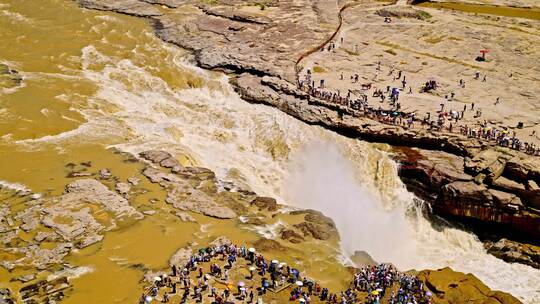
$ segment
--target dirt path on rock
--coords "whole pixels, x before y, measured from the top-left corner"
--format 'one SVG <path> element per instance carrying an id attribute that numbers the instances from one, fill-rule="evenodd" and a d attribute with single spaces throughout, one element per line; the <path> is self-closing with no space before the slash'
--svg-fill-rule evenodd
<path id="1" fill-rule="evenodd" d="M 311 49 L 300 56 L 295 63 L 296 79 L 298 82 L 302 68 L 298 65 L 300 65 L 301 61 L 314 53 L 321 50 L 323 48 L 335 38 L 339 33 L 342 27 L 343 23 L 343 14 L 346 9 L 353 7 L 359 3 L 353 2 L 348 2 L 340 9 L 338 15 L 339 25 L 331 36 L 318 46 Z"/>

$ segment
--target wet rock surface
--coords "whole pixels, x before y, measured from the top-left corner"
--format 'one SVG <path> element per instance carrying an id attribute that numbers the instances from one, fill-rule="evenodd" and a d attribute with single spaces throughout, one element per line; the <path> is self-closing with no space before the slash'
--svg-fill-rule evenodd
<path id="1" fill-rule="evenodd" d="M 178 173 L 166 173 L 159 169 L 151 167 L 147 167 L 142 173 L 153 182 L 158 184 L 167 190 L 167 195 L 166 202 L 173 205 L 173 207 L 183 211 L 189 211 L 202 214 L 208 216 L 223 219 L 230 219 L 238 216 L 229 206 L 216 203 L 214 189 L 204 189 L 205 182 L 215 183 L 215 174 L 209 174 L 208 170 L 202 170 L 198 168 L 188 168 L 176 166 L 174 172 Z M 143 152 L 140 156 L 147 157 L 151 157 L 147 155 L 154 155 L 150 159 L 155 163 L 161 164 L 166 159 L 170 158 L 170 154 L 166 153 L 157 153 L 156 151 L 152 152 Z"/>
<path id="2" fill-rule="evenodd" d="M 23 81 L 23 78 L 17 70 L 11 69 L 8 65 L 0 63 L 0 88 L 4 88 L 8 89 L 17 87 L 21 85 Z"/>
<path id="3" fill-rule="evenodd" d="M 519 300 L 507 293 L 499 291 L 492 291 L 477 278 L 473 275 L 454 271 L 448 267 L 437 270 L 428 270 L 420 271 L 417 276 L 425 283 L 427 288 L 432 291 L 435 297 L 433 303 L 450 304 L 464 303 L 465 300 L 470 303 L 493 303 L 516 304 L 521 303 Z"/>
<path id="4" fill-rule="evenodd" d="M 257 197 L 250 203 L 255 206 L 260 209 L 258 210 L 276 211 L 278 210 L 278 205 L 275 199 L 267 197 Z"/>
<path id="5" fill-rule="evenodd" d="M 500 234 L 514 240 L 537 243 L 540 232 L 540 212 L 535 205 L 535 193 L 529 185 L 529 191 L 526 186 L 536 179 L 535 167 L 540 164 L 536 158 L 519 159 L 519 155 L 508 155 L 507 153 L 483 152 L 474 157 L 463 157 L 443 152 L 404 148 L 400 148 L 394 157 L 401 162 L 399 174 L 409 190 L 432 203 L 433 211 L 437 214 L 445 216 L 454 220 L 465 222 L 483 238 L 491 239 Z"/>
<path id="6" fill-rule="evenodd" d="M 305 214 L 304 218 L 304 222 L 294 225 L 294 227 L 298 229 L 302 232 L 304 237 L 308 237 L 309 236 L 319 240 L 327 240 L 331 238 L 338 238 L 339 240 L 339 235 L 335 226 L 333 220 L 319 212 L 314 210 L 304 210 L 300 211 L 294 211 L 289 214 Z"/>
<path id="7" fill-rule="evenodd" d="M 351 257 L 351 261 L 353 262 L 356 267 L 360 268 L 360 267 L 377 265 L 378 264 L 367 252 L 363 251 L 355 251 L 353 256 Z"/>
<path id="8" fill-rule="evenodd" d="M 524 244 L 516 242 L 511 241 L 506 239 L 502 239 L 496 242 L 487 242 L 485 246 L 489 253 L 508 262 L 515 263 L 520 263 L 524 264 L 529 265 L 536 268 L 540 268 L 540 247 L 528 244 Z"/>
<path id="9" fill-rule="evenodd" d="M 175 214 L 178 218 L 184 222 L 197 222 L 195 218 L 186 212 L 176 212 Z"/>
<path id="10" fill-rule="evenodd" d="M 5 247 L 0 249 L 10 257 L 0 261 L 0 265 L 9 270 L 29 267 L 40 270 L 49 270 L 56 265 L 64 264 L 64 258 L 76 248 L 84 248 L 102 240 L 106 231 L 116 228 L 119 222 L 139 220 L 143 217 L 127 200 L 111 190 L 99 181 L 94 179 L 78 179 L 67 185 L 62 195 L 43 198 L 31 195 L 25 203 L 27 207 L 6 218 L 16 220 L 18 225 L 13 222 L 10 238 L 4 242 Z M 32 239 L 28 240 L 23 239 L 18 235 L 19 230 L 29 233 L 35 233 Z M 23 281 L 34 279 L 26 276 L 19 279 Z M 0 209 L 5 215 L 9 214 L 9 209 Z M 12 220 L 8 220 L 5 225 L 2 220 L 0 228 L 4 227 Z"/>
<path id="11" fill-rule="evenodd" d="M 67 277 L 61 277 L 56 279 L 48 280 L 42 280 L 32 284 L 25 286 L 18 291 L 24 303 L 55 303 L 62 300 L 65 296 L 64 292 L 71 286 L 69 282 Z"/>
<path id="12" fill-rule="evenodd" d="M 12 293 L 10 289 L 6 288 L 0 288 L 0 299 L 3 303 L 8 304 L 14 304 L 16 300 L 15 299 L 12 295 Z"/>

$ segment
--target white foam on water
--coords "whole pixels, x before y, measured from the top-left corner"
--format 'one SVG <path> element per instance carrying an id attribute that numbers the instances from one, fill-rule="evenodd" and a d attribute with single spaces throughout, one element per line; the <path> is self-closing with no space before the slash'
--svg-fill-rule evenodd
<path id="1" fill-rule="evenodd" d="M 9 88 L 0 88 L 0 96 L 5 95 L 13 94 L 14 93 L 23 88 L 27 86 L 25 82 L 24 81 L 19 84 L 19 85 Z"/>
<path id="2" fill-rule="evenodd" d="M 5 17 L 13 23 L 23 23 L 30 24 L 34 22 L 31 18 L 27 17 L 20 13 L 11 11 L 6 9 L 2 9 L 1 11 L 0 9 L 0 15 L 1 15 Z"/>
<path id="3" fill-rule="evenodd" d="M 213 224 L 201 224 L 200 227 L 200 232 L 201 232 L 205 233 L 209 231 L 211 226 L 213 226 Z"/>
<path id="4" fill-rule="evenodd" d="M 98 142 L 101 140 L 118 136 L 118 133 L 116 132 L 114 123 L 102 117 L 97 119 L 97 117 L 90 122 L 81 124 L 75 129 L 53 135 L 47 135 L 39 138 L 18 140 L 15 143 L 29 148 L 36 149 L 39 145 L 44 143 L 53 144 L 59 144 L 66 140 L 76 140 L 82 142 Z"/>
<path id="5" fill-rule="evenodd" d="M 81 123 L 82 122 L 78 120 L 73 118 L 68 117 L 64 115 L 61 116 L 61 117 L 66 120 L 72 121 L 77 123 Z"/>
<path id="6" fill-rule="evenodd" d="M 37 80 L 35 81 L 43 80 L 47 80 L 53 78 L 68 80 L 75 81 L 80 81 L 85 79 L 78 75 L 72 75 L 61 73 L 38 72 L 29 72 L 19 71 L 20 74 L 27 80 Z M 62 67 L 65 71 L 69 71 L 69 69 Z"/>
<path id="7" fill-rule="evenodd" d="M 0 180 L 0 188 L 4 188 L 12 190 L 16 192 L 17 193 L 31 193 L 32 191 L 30 188 L 25 185 L 21 183 L 14 183 L 3 180 Z"/>
<path id="8" fill-rule="evenodd" d="M 119 23 L 122 21 L 117 18 L 111 15 L 98 15 L 94 17 L 96 19 L 109 22 L 112 23 Z"/>
<path id="9" fill-rule="evenodd" d="M 86 274 L 90 273 L 94 271 L 94 268 L 91 266 L 81 266 L 79 267 L 66 268 L 65 270 L 58 271 L 46 277 L 48 281 L 54 280 L 61 277 L 66 277 L 69 279 L 73 279 L 78 278 Z"/>
<path id="10" fill-rule="evenodd" d="M 50 110 L 46 108 L 42 108 L 40 111 L 40 113 L 44 115 L 45 116 L 49 116 L 51 114 Z"/>
<path id="11" fill-rule="evenodd" d="M 268 224 L 263 226 L 250 226 L 246 227 L 246 229 L 254 231 L 264 238 L 269 239 L 275 239 L 279 238 L 279 233 L 281 229 L 285 227 L 285 224 L 280 220 L 278 220 L 278 221 L 272 224 Z"/>

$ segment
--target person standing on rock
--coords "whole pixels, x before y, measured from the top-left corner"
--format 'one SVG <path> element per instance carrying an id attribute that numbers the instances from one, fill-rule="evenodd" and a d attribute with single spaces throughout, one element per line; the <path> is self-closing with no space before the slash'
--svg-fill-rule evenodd
<path id="1" fill-rule="evenodd" d="M 170 297 L 168 293 L 166 291 L 163 296 L 163 301 L 161 302 L 166 303 L 168 303 L 170 301 Z"/>

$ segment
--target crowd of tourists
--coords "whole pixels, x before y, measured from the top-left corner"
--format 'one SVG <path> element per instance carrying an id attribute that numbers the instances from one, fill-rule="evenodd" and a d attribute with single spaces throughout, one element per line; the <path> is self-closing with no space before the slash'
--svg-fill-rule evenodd
<path id="1" fill-rule="evenodd" d="M 312 303 L 316 298 L 319 303 L 336 304 L 350 304 L 355 303 L 380 304 L 385 294 L 389 293 L 385 303 L 392 304 L 431 304 L 431 293 L 425 291 L 422 282 L 416 277 L 398 272 L 394 266 L 386 264 L 362 268 L 356 273 L 348 289 L 339 293 L 333 293 L 315 281 L 301 275 L 299 270 L 276 260 L 269 260 L 252 248 L 226 243 L 201 249 L 181 265 L 173 265 L 169 271 L 153 278 L 153 285 L 140 297 L 140 304 L 146 304 L 159 301 L 169 304 L 173 295 L 178 295 L 181 299 L 179 303 L 202 303 L 204 298 L 208 302 L 219 304 L 236 303 L 264 303 L 264 295 L 268 292 L 284 292 L 291 303 Z M 238 279 L 239 259 L 243 260 L 248 267 L 249 274 Z M 237 281 L 235 285 L 231 277 L 234 272 Z"/>
<path id="2" fill-rule="evenodd" d="M 467 136 L 494 142 L 498 145 L 522 151 L 531 155 L 540 155 L 540 147 L 531 142 L 524 141 L 517 138 L 514 131 L 511 135 L 507 128 L 488 127 L 486 121 L 479 127 L 463 124 L 457 125 L 465 117 L 467 110 L 471 111 L 474 118 L 482 118 L 482 109 L 476 108 L 473 102 L 468 109 L 466 104 L 461 111 L 454 110 L 446 111 L 444 102 L 440 104 L 440 109 L 435 116 L 428 112 L 425 117 L 417 117 L 414 112 L 404 112 L 399 101 L 400 93 L 405 92 L 407 84 L 406 76 L 400 71 L 396 71 L 392 67 L 388 75 L 394 75 L 394 80 L 398 80 L 402 83 L 400 88 L 387 86 L 385 91 L 374 87 L 371 96 L 377 104 L 369 104 L 368 91 L 372 89 L 372 83 L 368 83 L 357 85 L 359 78 L 358 74 L 350 75 L 350 79 L 354 89 L 348 89 L 346 93 L 339 90 L 334 91 L 326 89 L 325 79 L 321 79 L 316 83 L 312 76 L 312 72 L 309 68 L 303 78 L 298 80 L 298 88 L 309 95 L 311 102 L 321 101 L 345 107 L 349 114 L 365 116 L 385 124 L 396 125 L 406 128 L 415 128 L 415 122 L 419 122 L 419 126 L 438 132 L 460 133 Z M 438 89 L 437 81 L 430 79 L 425 82 L 420 89 L 421 93 Z M 444 98 L 450 101 L 454 99 L 455 93 L 452 92 Z M 381 105 L 386 101 L 390 104 L 389 108 L 383 109 Z M 465 88 L 465 81 L 460 79 L 459 84 L 460 88 Z M 381 63 L 377 62 L 377 71 L 381 71 Z M 329 50 L 335 49 L 335 44 L 329 44 Z M 340 80 L 345 80 L 344 73 L 340 73 Z M 412 87 L 409 86 L 407 94 L 412 94 Z M 480 79 L 480 75 L 476 72 L 475 79 Z M 535 130 L 529 135 L 536 136 Z M 522 123 L 515 127 L 522 128 Z M 498 97 L 495 104 L 500 102 Z M 485 75 L 481 81 L 485 82 Z"/>
<path id="3" fill-rule="evenodd" d="M 367 292 L 368 296 L 367 303 L 379 303 L 386 293 L 390 290 L 390 295 L 387 301 L 388 304 L 410 304 L 408 303 L 424 304 L 431 303 L 432 293 L 423 289 L 423 282 L 414 276 L 398 272 L 396 268 L 390 264 L 380 264 L 375 266 L 365 267 L 361 269 L 354 275 L 353 286 L 354 290 L 359 290 Z M 397 283 L 398 289 L 391 290 Z"/>

